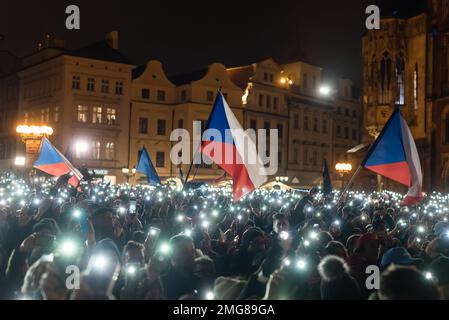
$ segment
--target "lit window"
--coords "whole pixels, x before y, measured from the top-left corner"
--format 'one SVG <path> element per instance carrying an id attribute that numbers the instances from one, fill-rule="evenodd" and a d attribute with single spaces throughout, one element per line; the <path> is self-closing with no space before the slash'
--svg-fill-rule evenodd
<path id="1" fill-rule="evenodd" d="M 59 106 L 55 106 L 54 111 L 54 121 L 55 123 L 59 122 Z"/>
<path id="2" fill-rule="evenodd" d="M 81 85 L 80 82 L 80 76 L 73 76 L 72 81 L 72 89 L 77 90 L 79 90 Z"/>
<path id="3" fill-rule="evenodd" d="M 87 118 L 88 108 L 87 106 L 78 105 L 78 118 L 77 116 L 78 122 L 86 123 L 87 122 Z"/>
<path id="4" fill-rule="evenodd" d="M 92 119 L 92 123 L 97 124 L 95 123 L 101 124 L 102 122 L 102 108 L 100 107 L 93 107 Z"/>
<path id="5" fill-rule="evenodd" d="M 100 141 L 92 141 L 92 158 L 95 160 L 100 160 L 101 150 L 101 145 Z"/>
<path id="6" fill-rule="evenodd" d="M 24 120 L 25 124 L 28 124 L 28 112 L 24 112 Z"/>
<path id="7" fill-rule="evenodd" d="M 104 93 L 109 93 L 109 80 L 102 80 L 102 85 L 101 92 Z"/>
<path id="8" fill-rule="evenodd" d="M 106 142 L 105 156 L 106 160 L 114 160 L 115 158 L 115 143 L 113 142 L 108 142 L 107 144 Z"/>
<path id="9" fill-rule="evenodd" d="M 116 82 L 116 87 L 115 91 L 116 95 L 123 95 L 123 91 L 124 85 L 123 87 L 123 82 L 119 81 Z"/>
<path id="10" fill-rule="evenodd" d="M 107 124 L 110 125 L 115 125 L 116 123 L 116 109 L 114 108 L 107 108 Z"/>
<path id="11" fill-rule="evenodd" d="M 398 87 L 397 99 L 396 103 L 400 105 L 404 105 L 405 101 L 405 88 L 404 84 L 405 72 L 405 63 L 401 53 L 397 60 L 396 70 L 397 76 L 397 89 Z"/>
<path id="12" fill-rule="evenodd" d="M 87 86 L 87 90 L 92 92 L 95 91 L 95 79 L 93 78 L 88 78 Z"/>

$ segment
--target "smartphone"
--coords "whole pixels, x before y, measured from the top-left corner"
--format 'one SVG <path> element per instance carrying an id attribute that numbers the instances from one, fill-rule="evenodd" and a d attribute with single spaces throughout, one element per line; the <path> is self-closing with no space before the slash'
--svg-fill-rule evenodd
<path id="1" fill-rule="evenodd" d="M 153 242 L 156 242 L 158 239 L 160 235 L 161 231 L 159 228 L 154 227 L 150 227 L 149 233 L 148 234 L 148 238 L 151 238 Z"/>
<path id="2" fill-rule="evenodd" d="M 139 263 L 128 263 L 125 267 L 125 285 L 127 289 L 131 292 L 136 292 L 138 288 L 139 283 L 141 279 L 142 271 L 141 264 Z"/>
<path id="3" fill-rule="evenodd" d="M 129 206 L 129 212 L 132 216 L 133 215 L 135 214 L 137 209 L 136 206 L 136 200 L 131 200 Z"/>

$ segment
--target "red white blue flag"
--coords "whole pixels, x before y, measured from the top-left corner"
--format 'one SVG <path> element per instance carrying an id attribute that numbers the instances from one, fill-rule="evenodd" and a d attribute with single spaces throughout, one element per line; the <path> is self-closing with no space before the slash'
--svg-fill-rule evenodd
<path id="1" fill-rule="evenodd" d="M 219 91 L 205 130 L 209 132 L 213 131 L 220 134 L 220 140 L 210 137 L 206 132 L 201 147 L 201 152 L 214 162 L 228 174 L 232 177 L 234 200 L 236 202 L 244 196 L 260 186 L 267 182 L 267 178 L 266 171 L 258 155 L 255 143 L 243 129 L 220 91 Z"/>
<path id="2" fill-rule="evenodd" d="M 44 137 L 42 141 L 40 152 L 38 160 L 33 164 L 34 168 L 38 169 L 44 172 L 53 176 L 58 177 L 69 174 L 73 176 L 68 180 L 69 184 L 76 188 L 79 186 L 79 182 L 83 179 L 83 175 L 68 161 L 64 155 L 52 145 L 48 139 Z"/>
<path id="3" fill-rule="evenodd" d="M 366 168 L 378 174 L 409 187 L 409 191 L 402 203 L 404 205 L 412 205 L 422 200 L 423 196 L 422 189 L 422 174 L 419 156 L 413 137 L 405 120 L 397 108 L 393 113 L 380 134 L 368 152 L 368 153 L 361 165 Z"/>

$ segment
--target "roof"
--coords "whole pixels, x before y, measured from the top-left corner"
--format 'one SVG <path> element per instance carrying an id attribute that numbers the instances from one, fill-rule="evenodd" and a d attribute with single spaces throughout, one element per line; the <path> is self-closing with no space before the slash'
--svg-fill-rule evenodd
<path id="1" fill-rule="evenodd" d="M 254 76 L 255 72 L 253 65 L 250 65 L 246 66 L 227 69 L 227 72 L 229 77 L 234 83 L 236 85 L 242 89 L 242 90 L 246 89 L 249 81 L 250 83 L 250 78 Z"/>
<path id="2" fill-rule="evenodd" d="M 120 52 L 111 47 L 106 41 L 100 41 L 90 45 L 74 50 L 67 50 L 65 54 L 78 57 L 107 61 L 119 63 L 124 64 L 132 64 L 132 62 Z"/>
<path id="3" fill-rule="evenodd" d="M 194 71 L 170 76 L 168 78 L 171 82 L 177 86 L 188 84 L 201 79 L 207 74 L 208 70 L 208 68 L 207 67 L 199 70 Z"/>
<path id="4" fill-rule="evenodd" d="M 147 66 L 147 64 L 145 64 L 143 65 L 137 66 L 137 67 L 133 69 L 132 74 L 132 79 L 134 80 L 138 78 L 145 73 Z"/>

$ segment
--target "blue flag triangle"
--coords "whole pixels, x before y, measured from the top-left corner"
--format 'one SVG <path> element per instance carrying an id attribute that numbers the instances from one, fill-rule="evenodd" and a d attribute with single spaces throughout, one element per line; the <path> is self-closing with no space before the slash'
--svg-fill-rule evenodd
<path id="1" fill-rule="evenodd" d="M 139 150 L 139 159 L 137 168 L 137 172 L 141 173 L 145 175 L 146 175 L 148 183 L 151 184 L 161 184 L 160 178 L 159 177 L 155 169 L 148 153 L 148 152 L 144 146 L 143 148 L 140 152 Z"/>

